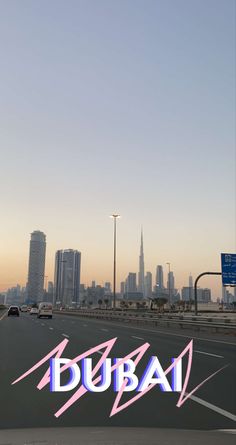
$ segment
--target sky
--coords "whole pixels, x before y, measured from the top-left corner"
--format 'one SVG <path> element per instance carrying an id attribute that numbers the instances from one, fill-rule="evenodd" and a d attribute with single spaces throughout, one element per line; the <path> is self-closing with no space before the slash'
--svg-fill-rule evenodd
<path id="1" fill-rule="evenodd" d="M 220 271 L 220 252 L 236 252 L 235 229 L 235 109 L 235 14 L 236 4 L 233 0 L 100 0 L 21 0 L 0 0 L 0 202 L 1 208 L 0 291 L 18 283 L 26 285 L 30 233 L 35 230 L 42 230 L 47 236 L 46 276 L 53 281 L 54 258 L 56 249 L 75 248 L 82 252 L 82 282 L 88 284 L 94 279 L 99 283 L 112 280 L 113 240 L 113 225 L 109 215 L 115 211 L 121 214 L 117 229 L 117 281 L 123 281 L 129 272 L 138 272 L 138 262 L 141 226 L 144 232 L 145 269 L 155 274 L 156 264 L 163 264 L 166 276 L 168 261 L 175 275 L 177 289 L 187 285 L 190 271 L 194 278 L 203 271 Z M 212 287 L 214 297 L 221 294 L 220 278 L 203 278 L 200 285 Z"/>

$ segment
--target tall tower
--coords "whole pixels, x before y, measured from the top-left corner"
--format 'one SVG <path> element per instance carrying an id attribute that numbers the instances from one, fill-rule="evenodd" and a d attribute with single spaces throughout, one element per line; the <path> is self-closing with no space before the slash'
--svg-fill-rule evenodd
<path id="1" fill-rule="evenodd" d="M 76 250 L 70 249 L 66 250 L 59 250 L 56 252 L 55 261 L 54 286 L 54 305 L 58 304 L 67 306 L 71 306 L 71 304 L 79 304 L 80 279 L 81 257 L 81 253 Z"/>
<path id="2" fill-rule="evenodd" d="M 193 278 L 190 272 L 189 281 L 189 288 L 193 288 Z"/>
<path id="3" fill-rule="evenodd" d="M 145 297 L 148 298 L 152 296 L 152 274 L 151 272 L 147 272 L 145 278 Z"/>
<path id="4" fill-rule="evenodd" d="M 143 240 L 143 231 L 141 228 L 141 241 L 140 250 L 139 261 L 139 265 L 138 284 L 138 291 L 143 293 L 143 298 L 145 295 L 145 280 L 144 275 L 145 277 L 144 266 L 144 259 Z"/>
<path id="5" fill-rule="evenodd" d="M 45 266 L 46 244 L 46 236 L 43 232 L 39 231 L 34 231 L 31 235 L 29 257 L 28 277 L 27 290 L 27 297 L 29 301 L 38 302 L 43 301 L 44 289 L 44 282 Z"/>
<path id="6" fill-rule="evenodd" d="M 175 289 L 175 280 L 174 276 L 173 271 L 171 271 L 168 273 L 167 286 L 167 287 L 169 291 L 170 299 L 170 303 L 172 303 L 172 301 Z"/>
<path id="7" fill-rule="evenodd" d="M 156 284 L 158 287 L 158 289 L 164 289 L 164 280 L 163 269 L 162 265 L 157 265 L 156 272 Z"/>

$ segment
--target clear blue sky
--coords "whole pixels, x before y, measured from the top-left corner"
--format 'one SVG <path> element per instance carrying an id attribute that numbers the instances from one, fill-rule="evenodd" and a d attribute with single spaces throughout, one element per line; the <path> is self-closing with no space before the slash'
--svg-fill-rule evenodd
<path id="1" fill-rule="evenodd" d="M 156 264 L 172 263 L 178 286 L 185 285 L 189 271 L 195 275 L 204 268 L 219 269 L 219 252 L 235 251 L 235 0 L 116 0 L 52 1 L 0 1 L 0 73 L 1 217 L 3 244 L 0 260 L 2 288 L 26 280 L 29 233 L 35 229 L 43 230 L 47 235 L 47 272 L 52 280 L 54 253 L 57 248 L 77 248 L 82 251 L 83 264 L 82 275 L 85 282 L 93 278 L 105 281 L 111 279 L 112 237 L 111 221 L 106 217 L 114 210 L 123 214 L 119 224 L 119 277 L 121 281 L 129 271 L 137 271 L 140 229 L 143 223 L 146 269 L 154 272 Z"/>

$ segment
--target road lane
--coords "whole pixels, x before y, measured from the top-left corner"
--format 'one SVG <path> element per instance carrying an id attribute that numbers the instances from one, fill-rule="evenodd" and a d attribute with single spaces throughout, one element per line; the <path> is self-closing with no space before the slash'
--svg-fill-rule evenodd
<path id="1" fill-rule="evenodd" d="M 179 409 L 175 406 L 178 398 L 177 394 L 162 393 L 159 389 L 155 388 L 126 410 L 109 419 L 109 415 L 115 396 L 113 389 L 101 394 L 94 394 L 88 393 L 58 420 L 52 415 L 71 395 L 70 393 L 62 394 L 49 393 L 48 387 L 39 392 L 35 387 L 48 367 L 37 371 L 25 380 L 13 386 L 10 383 L 37 362 L 65 338 L 70 338 L 64 356 L 71 358 L 86 350 L 111 338 L 117 337 L 117 341 L 110 357 L 122 357 L 147 341 L 151 344 L 146 357 L 140 365 L 136 375 L 141 375 L 150 355 L 158 355 L 162 366 L 169 366 L 171 357 L 176 357 L 188 343 L 188 337 L 175 337 L 153 332 L 143 331 L 141 338 L 139 330 L 135 331 L 128 326 L 123 326 L 106 325 L 105 329 L 100 321 L 86 320 L 86 324 L 79 318 L 56 316 L 51 320 L 44 319 L 42 323 L 38 323 L 38 319 L 28 314 L 22 314 L 19 318 L 8 317 L 2 320 L 0 324 L 1 359 L 0 363 L 1 395 L 2 406 L 6 407 L 0 419 L 0 428 L 7 427 L 42 426 L 112 425 L 129 426 L 151 426 L 183 428 L 229 429 L 234 427 L 234 423 L 224 416 L 193 400 L 189 400 Z M 195 354 L 191 376 L 191 389 L 212 372 L 229 362 L 229 367 L 215 377 L 199 390 L 194 396 L 227 412 L 235 413 L 235 386 L 234 381 L 235 365 L 232 361 L 235 357 L 235 349 L 230 345 L 205 342 L 201 340 L 195 340 L 200 351 L 204 343 L 204 351 L 214 354 L 216 351 L 225 358 Z M 124 400 L 131 396 L 124 394 Z M 101 350 L 97 357 L 102 354 Z"/>

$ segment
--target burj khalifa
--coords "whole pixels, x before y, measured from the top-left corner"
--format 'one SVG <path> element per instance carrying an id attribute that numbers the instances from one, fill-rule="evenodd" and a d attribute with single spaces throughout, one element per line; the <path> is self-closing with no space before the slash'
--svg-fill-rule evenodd
<path id="1" fill-rule="evenodd" d="M 145 277 L 144 264 L 144 258 L 143 239 L 143 231 L 141 228 L 141 241 L 140 250 L 139 261 L 139 265 L 138 284 L 138 291 L 142 293 L 144 298 L 145 295 L 145 282 L 144 275 Z"/>

